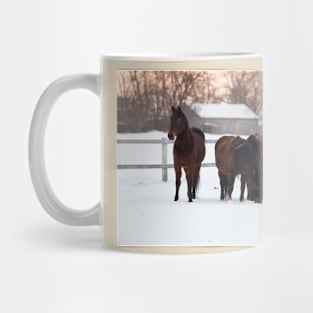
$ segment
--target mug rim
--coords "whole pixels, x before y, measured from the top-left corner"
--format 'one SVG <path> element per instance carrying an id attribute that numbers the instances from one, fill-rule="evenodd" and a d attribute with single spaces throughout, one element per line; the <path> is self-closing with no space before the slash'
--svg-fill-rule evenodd
<path id="1" fill-rule="evenodd" d="M 218 59 L 223 59 L 246 58 L 251 58 L 260 57 L 260 54 L 252 52 L 200 52 L 198 53 L 189 53 L 169 55 L 162 54 L 158 55 L 154 54 L 142 54 L 144 55 L 136 54 L 105 54 L 101 56 L 101 60 L 126 61 L 196 61 Z"/>

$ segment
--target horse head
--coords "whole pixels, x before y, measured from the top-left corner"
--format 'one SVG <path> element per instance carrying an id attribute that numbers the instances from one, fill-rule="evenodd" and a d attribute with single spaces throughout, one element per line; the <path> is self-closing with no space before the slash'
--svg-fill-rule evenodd
<path id="1" fill-rule="evenodd" d="M 170 128 L 168 133 L 168 137 L 171 141 L 172 140 L 179 134 L 183 132 L 186 127 L 188 122 L 187 121 L 186 117 L 179 106 L 178 105 L 177 110 L 173 105 L 172 107 L 172 114 L 170 118 Z"/>

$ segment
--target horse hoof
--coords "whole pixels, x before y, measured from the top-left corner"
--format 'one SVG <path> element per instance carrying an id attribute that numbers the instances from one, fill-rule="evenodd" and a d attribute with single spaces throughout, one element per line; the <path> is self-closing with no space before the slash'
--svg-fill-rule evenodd
<path id="1" fill-rule="evenodd" d="M 193 201 L 190 197 L 189 202 L 193 202 Z"/>
<path id="2" fill-rule="evenodd" d="M 178 196 L 175 196 L 174 201 L 178 201 Z"/>

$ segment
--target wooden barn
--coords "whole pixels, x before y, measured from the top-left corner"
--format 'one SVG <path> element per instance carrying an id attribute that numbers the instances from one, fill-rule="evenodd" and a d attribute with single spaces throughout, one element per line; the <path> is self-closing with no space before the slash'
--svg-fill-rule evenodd
<path id="1" fill-rule="evenodd" d="M 191 109 L 195 111 L 195 115 L 193 118 L 193 124 L 201 128 L 204 132 L 216 134 L 224 134 L 247 135 L 253 134 L 259 132 L 259 117 L 249 108 L 244 104 L 203 104 L 197 103 L 191 105 Z"/>

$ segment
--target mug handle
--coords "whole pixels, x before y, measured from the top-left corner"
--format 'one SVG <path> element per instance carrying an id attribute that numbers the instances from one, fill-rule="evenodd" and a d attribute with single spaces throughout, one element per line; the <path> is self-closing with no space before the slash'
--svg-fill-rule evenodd
<path id="1" fill-rule="evenodd" d="M 32 182 L 39 201 L 48 214 L 58 221 L 68 225 L 79 226 L 100 225 L 100 203 L 89 209 L 81 211 L 72 209 L 63 204 L 56 196 L 52 189 L 47 176 L 44 154 L 44 142 L 47 124 L 48 119 L 52 108 L 59 97 L 66 92 L 73 89 L 83 88 L 91 91 L 100 97 L 100 76 L 93 74 L 76 74 L 62 77 L 51 83 L 41 95 L 36 106 L 31 123 L 29 139 L 29 165 Z"/>

